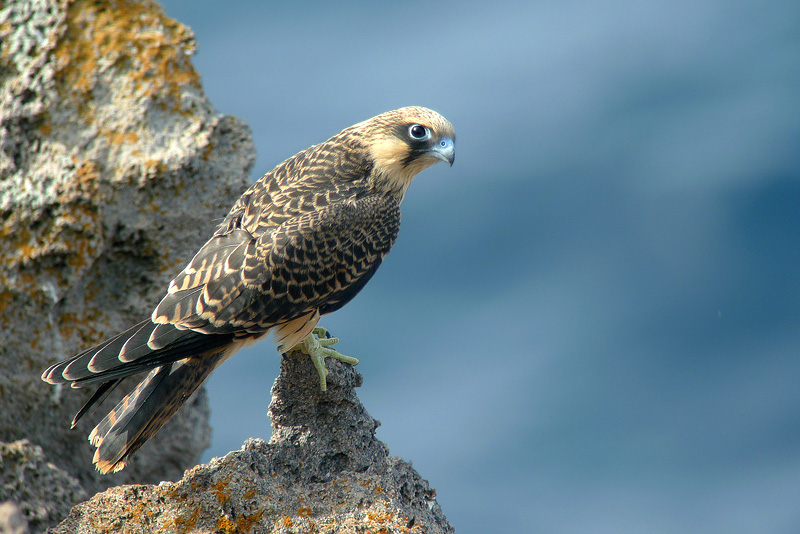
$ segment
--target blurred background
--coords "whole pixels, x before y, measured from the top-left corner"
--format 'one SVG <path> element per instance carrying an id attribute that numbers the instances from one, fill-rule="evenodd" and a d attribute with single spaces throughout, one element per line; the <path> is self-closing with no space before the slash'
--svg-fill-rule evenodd
<path id="1" fill-rule="evenodd" d="M 608 1 L 327 3 L 184 2 L 164 1 L 166 13 L 194 29 L 200 49 L 194 61 L 210 99 L 220 111 L 248 121 L 258 149 L 254 180 L 290 155 L 381 111 L 412 104 L 432 107 L 450 119 L 458 133 L 456 166 L 439 165 L 419 175 L 406 198 L 399 241 L 371 283 L 351 304 L 321 322 L 342 340 L 338 350 L 361 359 L 361 401 L 382 424 L 377 433 L 394 454 L 409 460 L 436 489 L 445 514 L 459 533 L 688 533 L 800 533 L 800 3 L 761 1 Z M 204 460 L 238 449 L 247 437 L 270 437 L 267 404 L 280 359 L 272 345 L 264 342 L 227 362 L 209 381 L 214 441 Z"/>

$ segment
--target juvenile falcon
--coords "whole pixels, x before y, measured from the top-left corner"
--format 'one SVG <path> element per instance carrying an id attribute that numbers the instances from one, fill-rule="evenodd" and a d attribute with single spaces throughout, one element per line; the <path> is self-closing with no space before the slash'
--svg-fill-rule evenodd
<path id="1" fill-rule="evenodd" d="M 407 107 L 384 113 L 355 125 L 287 159 L 252 185 L 238 200 L 213 235 L 171 283 L 149 319 L 44 371 L 41 379 L 52 384 L 68 383 L 74 388 L 98 386 L 97 390 L 72 421 L 72 428 L 91 407 L 100 402 L 127 376 L 148 372 L 147 376 L 95 427 L 88 438 L 97 449 L 92 461 L 103 474 L 121 470 L 133 454 L 154 435 L 217 366 L 244 346 L 273 333 L 280 352 L 298 350 L 310 355 L 319 374 L 321 390 L 326 390 L 325 358 L 331 357 L 353 365 L 359 361 L 328 348 L 339 340 L 327 337 L 317 324 L 321 316 L 343 307 L 364 287 L 394 243 L 400 226 L 400 205 L 414 176 L 440 160 L 453 164 L 455 134 L 452 125 L 438 113 L 422 107 Z"/>

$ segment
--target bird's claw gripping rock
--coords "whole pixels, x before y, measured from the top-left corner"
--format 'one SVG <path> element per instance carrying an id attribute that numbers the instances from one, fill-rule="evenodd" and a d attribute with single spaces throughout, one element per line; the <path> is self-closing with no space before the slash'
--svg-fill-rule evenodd
<path id="1" fill-rule="evenodd" d="M 317 327 L 305 339 L 292 348 L 290 352 L 296 351 L 309 355 L 320 377 L 320 387 L 322 391 L 327 391 L 327 381 L 326 379 L 328 372 L 325 366 L 325 358 L 333 358 L 351 365 L 355 365 L 359 363 L 359 359 L 344 355 L 329 347 L 339 342 L 339 338 L 333 337 L 329 337 L 326 329 L 322 327 Z"/>

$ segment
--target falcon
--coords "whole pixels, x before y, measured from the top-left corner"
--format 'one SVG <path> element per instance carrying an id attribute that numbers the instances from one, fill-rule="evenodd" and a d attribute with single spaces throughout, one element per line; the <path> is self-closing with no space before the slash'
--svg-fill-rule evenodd
<path id="1" fill-rule="evenodd" d="M 326 357 L 354 365 L 359 361 L 329 348 L 338 341 L 317 325 L 321 316 L 336 311 L 350 301 L 370 280 L 397 239 L 400 223 L 400 206 L 413 177 L 438 161 L 454 164 L 455 131 L 443 116 L 424 107 L 407 107 L 384 113 L 355 125 L 287 159 L 254 183 L 237 201 L 212 236 L 171 283 L 148 319 L 44 371 L 41 379 L 51 384 L 69 384 L 74 388 L 98 387 L 72 421 L 72 427 L 128 376 L 148 372 L 144 379 L 100 421 L 88 438 L 97 449 L 92 460 L 100 473 L 119 472 L 146 441 L 154 435 L 217 367 L 238 350 L 272 333 L 281 354 L 296 350 L 309 355 L 318 371 L 321 391 L 326 391 Z"/>

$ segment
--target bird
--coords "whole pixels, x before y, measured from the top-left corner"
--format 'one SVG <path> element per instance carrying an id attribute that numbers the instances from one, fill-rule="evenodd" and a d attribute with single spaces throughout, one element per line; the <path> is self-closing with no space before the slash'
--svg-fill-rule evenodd
<path id="1" fill-rule="evenodd" d="M 92 430 L 88 439 L 96 448 L 92 462 L 103 475 L 123 469 L 134 454 L 167 422 L 206 378 L 236 351 L 271 334 L 280 353 L 299 352 L 309 355 L 319 375 L 321 391 L 327 391 L 325 358 L 333 358 L 354 366 L 359 361 L 330 347 L 339 341 L 318 324 L 320 317 L 340 309 L 358 293 L 372 277 L 395 242 L 400 228 L 400 206 L 412 181 L 419 172 L 441 161 L 453 165 L 455 157 L 455 131 L 449 120 L 428 108 L 413 106 L 388 111 L 347 128 L 323 142 L 310 147 L 283 161 L 246 189 L 204 245 L 170 283 L 149 318 L 108 339 L 44 370 L 41 379 L 50 384 L 70 384 L 72 388 L 98 388 L 74 417 L 71 428 L 128 376 L 148 373 Z"/>

